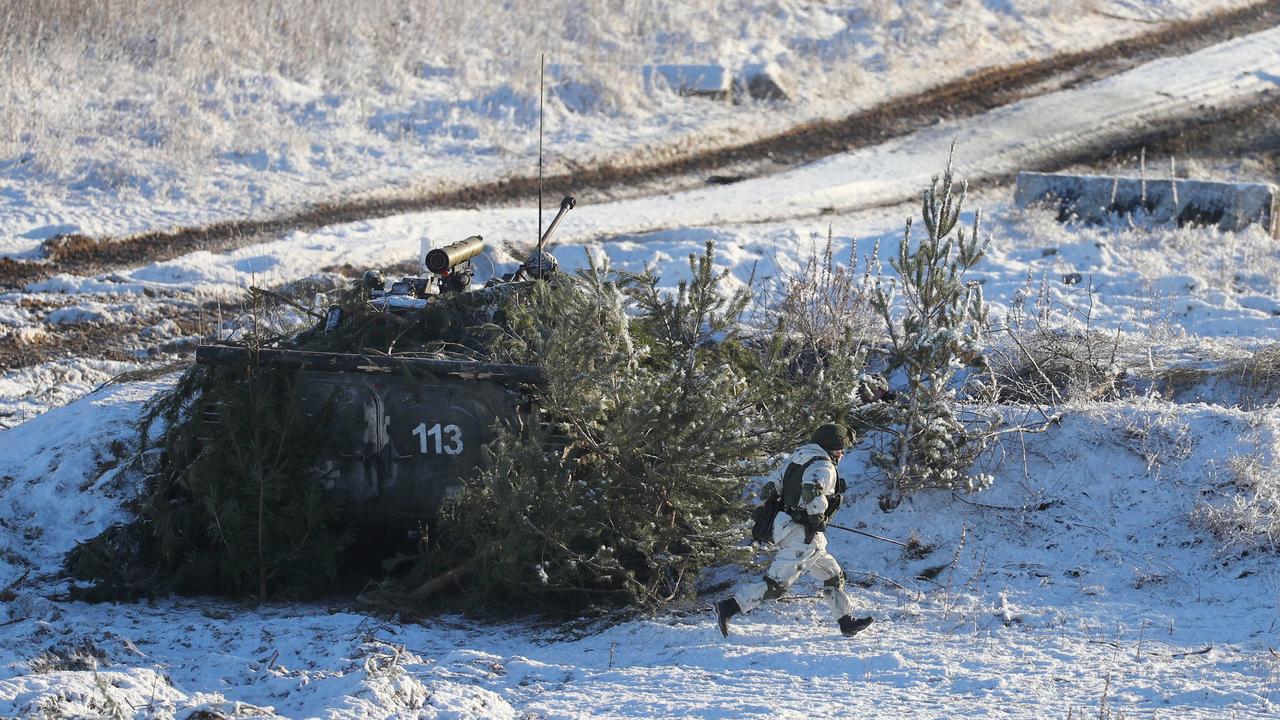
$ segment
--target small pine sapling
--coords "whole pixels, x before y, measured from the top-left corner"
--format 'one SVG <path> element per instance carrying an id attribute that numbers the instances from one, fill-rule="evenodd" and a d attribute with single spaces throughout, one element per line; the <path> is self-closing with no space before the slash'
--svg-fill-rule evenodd
<path id="1" fill-rule="evenodd" d="M 957 189 L 950 159 L 941 178 L 935 176 L 922 197 L 922 217 L 927 233 L 913 250 L 912 221 L 908 218 L 897 256 L 889 261 L 902 282 L 875 280 L 871 303 L 885 323 L 889 338 L 889 359 L 893 370 L 906 376 L 905 392 L 890 413 L 889 447 L 873 456 L 873 462 L 887 474 L 891 489 L 881 500 L 883 510 L 898 506 L 904 493 L 926 488 L 972 491 L 989 484 L 990 477 L 970 475 L 968 469 L 984 446 L 991 427 L 971 428 L 958 417 L 956 376 L 962 365 L 983 366 L 981 343 L 988 312 L 979 283 L 964 281 L 964 274 L 982 259 L 990 243 L 980 235 L 981 213 L 976 213 L 971 231 L 957 227 L 967 187 L 962 181 Z"/>

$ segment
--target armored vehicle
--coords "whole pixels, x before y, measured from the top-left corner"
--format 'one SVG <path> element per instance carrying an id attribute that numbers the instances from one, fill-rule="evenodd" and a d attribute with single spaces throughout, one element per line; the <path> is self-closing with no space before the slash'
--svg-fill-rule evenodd
<path id="1" fill-rule="evenodd" d="M 202 365 L 245 363 L 251 354 L 259 365 L 295 371 L 301 382 L 301 403 L 308 416 L 331 418 L 330 427 L 316 428 L 331 440 L 316 464 L 329 490 L 339 499 L 349 521 L 363 525 L 422 532 L 436 511 L 484 461 L 483 451 L 500 423 L 518 428 L 532 412 L 541 375 L 539 367 L 427 356 L 414 353 L 319 352 L 285 348 L 250 348 L 236 343 L 198 346 L 195 360 Z M 378 311 L 417 319 L 449 294 L 474 293 L 479 307 L 496 302 L 557 271 L 546 244 L 562 218 L 576 203 L 568 196 L 534 250 L 523 253 L 511 247 L 522 263 L 514 273 L 490 279 L 483 289 L 472 289 L 471 260 L 485 249 L 482 236 L 473 236 L 438 249 L 424 246 L 419 258 L 423 275 L 387 283 L 377 271 L 366 272 L 363 281 L 369 306 Z M 309 334 L 337 332 L 346 320 L 336 304 Z"/>

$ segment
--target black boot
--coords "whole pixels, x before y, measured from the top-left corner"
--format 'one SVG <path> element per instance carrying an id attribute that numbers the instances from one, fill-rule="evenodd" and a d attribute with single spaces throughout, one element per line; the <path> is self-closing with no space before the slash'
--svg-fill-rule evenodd
<path id="1" fill-rule="evenodd" d="M 715 605 L 719 630 L 726 639 L 728 635 L 728 627 L 729 619 L 742 611 L 735 598 L 730 598 L 725 600 L 719 601 Z"/>
<path id="2" fill-rule="evenodd" d="M 873 623 L 873 617 L 859 618 L 855 618 L 850 615 L 846 615 L 838 619 L 838 623 L 842 634 L 847 637 L 852 637 Z"/>

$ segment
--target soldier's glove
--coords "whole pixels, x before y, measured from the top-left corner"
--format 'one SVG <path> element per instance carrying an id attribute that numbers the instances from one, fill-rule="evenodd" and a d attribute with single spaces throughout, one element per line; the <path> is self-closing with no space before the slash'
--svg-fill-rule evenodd
<path id="1" fill-rule="evenodd" d="M 838 476 L 835 487 L 835 492 L 837 499 L 847 491 L 847 484 L 844 478 Z"/>
<path id="2" fill-rule="evenodd" d="M 805 528 L 805 536 L 804 540 L 805 544 L 811 544 L 818 533 L 825 529 L 827 522 L 827 518 L 823 516 L 808 515 L 804 524 Z"/>
<path id="3" fill-rule="evenodd" d="M 828 504 L 824 514 L 825 515 L 823 524 L 824 528 L 826 524 L 837 512 L 842 502 L 842 494 L 836 494 L 827 498 Z"/>

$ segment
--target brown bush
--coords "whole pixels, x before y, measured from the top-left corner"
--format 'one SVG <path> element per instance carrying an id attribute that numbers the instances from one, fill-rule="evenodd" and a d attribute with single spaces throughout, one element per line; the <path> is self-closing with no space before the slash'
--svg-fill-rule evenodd
<path id="1" fill-rule="evenodd" d="M 90 257 L 98 245 L 98 241 L 85 235 L 77 233 L 70 234 L 60 234 L 44 240 L 41 246 L 44 254 L 47 258 L 56 262 L 80 258 Z"/>

